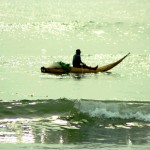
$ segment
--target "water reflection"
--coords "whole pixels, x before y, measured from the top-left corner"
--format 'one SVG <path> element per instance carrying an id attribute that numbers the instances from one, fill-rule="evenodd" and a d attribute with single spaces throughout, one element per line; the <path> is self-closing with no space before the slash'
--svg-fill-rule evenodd
<path id="1" fill-rule="evenodd" d="M 17 121 L 12 119 L 10 120 L 1 120 L 0 123 L 1 123 L 0 130 L 0 142 L 7 143 L 30 143 L 57 144 L 80 143 L 86 143 L 84 142 L 93 143 L 103 143 L 107 144 L 111 143 L 123 145 L 129 145 L 149 143 L 149 138 L 150 134 L 149 130 L 149 126 L 136 122 L 123 123 L 119 123 L 116 119 L 116 121 L 109 120 L 103 120 L 100 125 L 97 121 L 92 121 L 92 125 L 90 122 L 82 123 L 84 122 L 80 123 L 80 126 L 75 126 L 75 122 L 72 126 L 71 124 L 72 123 L 68 121 L 54 116 L 55 117 L 44 119 L 31 119 L 27 121 L 26 119 L 18 119 Z M 76 122 L 77 125 L 80 122 Z"/>

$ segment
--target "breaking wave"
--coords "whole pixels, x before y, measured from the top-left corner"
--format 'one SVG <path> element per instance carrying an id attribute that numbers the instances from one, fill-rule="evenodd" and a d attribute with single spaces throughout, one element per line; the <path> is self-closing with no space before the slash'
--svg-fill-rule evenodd
<path id="1" fill-rule="evenodd" d="M 113 101 L 91 100 L 83 100 L 85 99 L 78 100 L 74 100 L 62 98 L 58 99 L 40 100 L 25 100 L 9 102 L 5 102 L 1 101 L 0 110 L 0 119 L 9 118 L 24 118 L 49 117 L 54 115 L 58 115 L 61 117 L 67 117 L 90 120 L 93 119 L 95 120 L 108 119 L 132 120 L 130 119 L 139 121 L 150 122 L 149 102 L 131 101 Z"/>

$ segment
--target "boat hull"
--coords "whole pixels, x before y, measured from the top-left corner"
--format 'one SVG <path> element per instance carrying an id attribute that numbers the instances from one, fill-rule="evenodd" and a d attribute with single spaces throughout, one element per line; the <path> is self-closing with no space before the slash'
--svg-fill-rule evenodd
<path id="1" fill-rule="evenodd" d="M 60 74 L 69 73 L 93 73 L 104 72 L 108 71 L 116 66 L 124 60 L 130 53 L 129 53 L 117 61 L 113 63 L 103 66 L 99 67 L 95 70 L 88 69 L 84 68 L 79 68 L 71 67 L 70 70 L 67 71 L 63 69 L 59 68 L 49 68 L 41 67 L 41 72 L 44 73 Z"/>

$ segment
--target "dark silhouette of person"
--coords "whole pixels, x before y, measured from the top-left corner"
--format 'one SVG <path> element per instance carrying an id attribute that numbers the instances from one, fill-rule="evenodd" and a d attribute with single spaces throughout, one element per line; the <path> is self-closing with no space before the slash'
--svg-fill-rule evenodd
<path id="1" fill-rule="evenodd" d="M 99 67 L 98 66 L 94 67 L 87 66 L 86 64 L 82 62 L 80 54 L 81 54 L 81 51 L 82 50 L 78 49 L 77 48 L 76 53 L 73 57 L 73 62 L 72 60 L 73 67 L 80 68 L 85 68 L 93 70 L 95 70 Z"/>

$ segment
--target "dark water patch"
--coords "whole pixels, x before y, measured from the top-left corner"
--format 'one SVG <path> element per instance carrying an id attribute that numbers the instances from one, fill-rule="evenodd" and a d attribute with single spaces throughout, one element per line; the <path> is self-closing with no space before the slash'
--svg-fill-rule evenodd
<path id="1" fill-rule="evenodd" d="M 30 118 L 38 116 L 43 116 L 55 114 L 59 114 L 68 113 L 72 111 L 75 111 L 74 104 L 73 102 L 65 99 L 59 99 L 57 100 L 25 100 L 9 102 L 1 102 L 0 110 L 1 118 L 10 117 L 10 118 L 13 117 L 17 118 L 18 117 L 26 117 Z"/>

